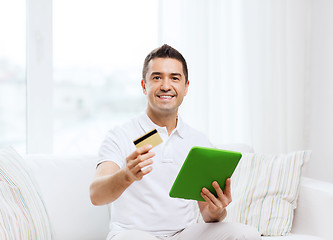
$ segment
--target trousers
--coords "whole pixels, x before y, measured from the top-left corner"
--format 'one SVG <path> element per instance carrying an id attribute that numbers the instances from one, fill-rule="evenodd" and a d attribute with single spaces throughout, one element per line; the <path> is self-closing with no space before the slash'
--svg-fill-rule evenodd
<path id="1" fill-rule="evenodd" d="M 175 235 L 166 237 L 167 236 L 154 236 L 146 232 L 138 230 L 128 230 L 121 233 L 113 237 L 112 240 L 258 240 L 262 238 L 256 229 L 250 226 L 238 223 L 220 222 L 214 223 L 198 223 L 191 225 L 183 230 L 176 233 Z"/>

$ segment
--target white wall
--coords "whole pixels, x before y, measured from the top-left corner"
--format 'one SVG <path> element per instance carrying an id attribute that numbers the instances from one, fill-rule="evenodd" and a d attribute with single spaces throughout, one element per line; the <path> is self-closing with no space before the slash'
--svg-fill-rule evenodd
<path id="1" fill-rule="evenodd" d="M 311 160 L 306 171 L 307 175 L 315 178 L 333 182 L 333 29 L 332 25 L 333 21 L 333 1 L 329 0 L 312 0 L 310 11 L 310 20 L 309 57 L 309 78 L 306 87 L 306 97 L 305 101 L 306 105 L 306 130 L 307 136 L 306 138 L 307 148 L 313 151 Z"/>

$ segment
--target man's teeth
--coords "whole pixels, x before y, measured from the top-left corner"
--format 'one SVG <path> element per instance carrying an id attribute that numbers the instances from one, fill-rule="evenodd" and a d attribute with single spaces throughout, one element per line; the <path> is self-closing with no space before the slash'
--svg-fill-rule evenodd
<path id="1" fill-rule="evenodd" d="M 171 96 L 159 96 L 159 97 L 165 99 L 169 99 L 173 97 Z"/>

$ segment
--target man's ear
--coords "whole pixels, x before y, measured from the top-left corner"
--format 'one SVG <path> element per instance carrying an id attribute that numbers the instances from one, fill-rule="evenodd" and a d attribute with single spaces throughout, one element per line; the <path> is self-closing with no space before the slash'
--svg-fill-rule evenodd
<path id="1" fill-rule="evenodd" d="M 189 81 L 186 82 L 185 91 L 185 97 L 187 94 L 189 85 Z"/>
<path id="2" fill-rule="evenodd" d="M 144 80 L 141 80 L 141 84 L 142 88 L 144 94 L 147 95 L 146 86 L 146 84 Z"/>

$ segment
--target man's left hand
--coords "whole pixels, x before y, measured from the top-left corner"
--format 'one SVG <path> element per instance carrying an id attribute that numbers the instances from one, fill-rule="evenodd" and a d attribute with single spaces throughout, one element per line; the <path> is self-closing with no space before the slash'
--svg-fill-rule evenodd
<path id="1" fill-rule="evenodd" d="M 231 184 L 230 178 L 228 178 L 225 185 L 225 189 L 223 192 L 219 185 L 215 180 L 212 184 L 212 185 L 216 191 L 217 195 L 217 197 L 214 196 L 207 188 L 203 188 L 201 194 L 201 195 L 205 200 L 205 202 L 198 202 L 199 207 L 202 215 L 205 222 L 212 222 L 219 221 L 223 220 L 226 216 L 226 210 L 225 208 L 232 202 L 231 193 L 230 182 Z"/>

